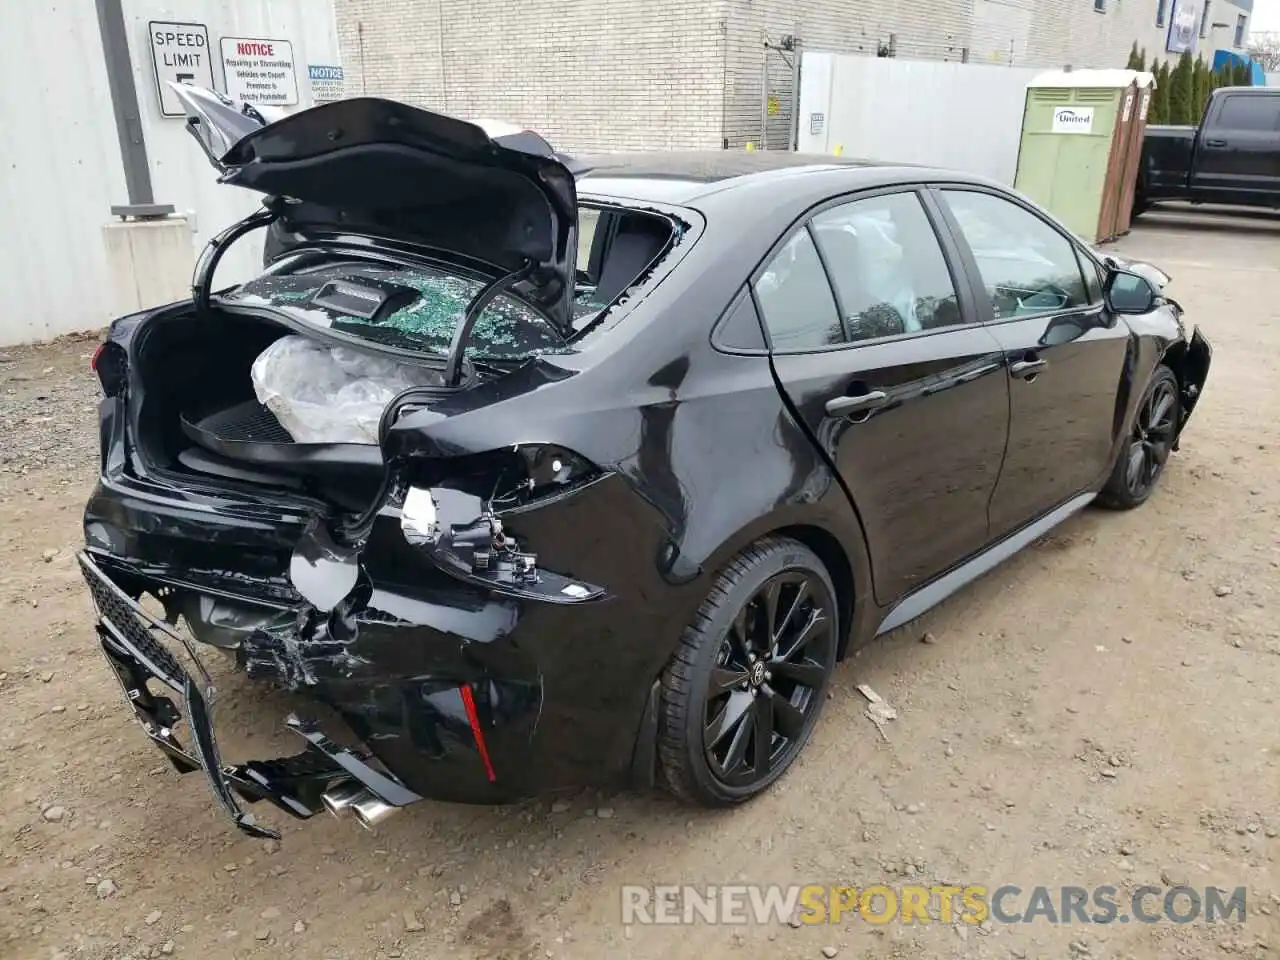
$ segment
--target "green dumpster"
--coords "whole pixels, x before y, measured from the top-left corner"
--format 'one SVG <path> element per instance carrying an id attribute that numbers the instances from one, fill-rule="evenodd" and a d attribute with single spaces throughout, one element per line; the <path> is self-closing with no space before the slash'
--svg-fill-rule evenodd
<path id="1" fill-rule="evenodd" d="M 1133 127 L 1139 122 L 1140 98 L 1152 82 L 1151 75 L 1129 70 L 1068 70 L 1043 73 L 1028 84 L 1014 188 L 1059 218 L 1089 243 L 1111 240 L 1127 229 L 1127 212 L 1123 212 L 1123 198 L 1132 191 L 1131 177 L 1136 176 L 1137 166 L 1130 154 L 1142 145 L 1133 136 Z"/>

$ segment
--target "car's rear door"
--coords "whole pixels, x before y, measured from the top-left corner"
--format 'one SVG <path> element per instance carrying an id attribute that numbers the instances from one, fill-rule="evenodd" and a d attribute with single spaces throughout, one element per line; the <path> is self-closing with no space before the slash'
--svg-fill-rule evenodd
<path id="1" fill-rule="evenodd" d="M 1008 426 L 1008 391 L 1000 345 L 983 326 L 971 290 L 957 270 L 956 253 L 938 237 L 931 201 L 912 187 L 834 200 L 787 235 L 753 280 L 753 292 L 770 340 L 773 367 L 783 394 L 834 463 L 857 507 L 867 536 L 877 601 L 888 605 L 981 548 L 988 540 L 987 506 L 1001 467 Z"/>
<path id="2" fill-rule="evenodd" d="M 960 243 L 967 274 L 974 279 L 981 312 L 1005 353 L 1010 394 L 1009 445 L 990 509 L 991 536 L 999 538 L 1098 483 L 1110 467 L 1123 409 L 1118 397 L 1131 334 L 1128 327 L 1105 309 L 1098 270 L 1075 240 L 1024 202 L 1003 192 L 964 185 L 938 188 L 939 204 Z"/>

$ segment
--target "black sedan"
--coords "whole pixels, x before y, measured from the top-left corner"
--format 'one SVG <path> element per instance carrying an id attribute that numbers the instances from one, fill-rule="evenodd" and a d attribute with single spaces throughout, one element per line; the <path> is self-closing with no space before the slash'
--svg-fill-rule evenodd
<path id="1" fill-rule="evenodd" d="M 1157 269 L 1101 257 L 1037 207 L 998 185 L 950 172 L 775 153 L 563 157 L 532 133 L 496 132 L 385 100 L 340 100 L 269 123 L 207 91 L 180 86 L 193 132 L 227 183 L 263 193 L 263 209 L 214 240 L 201 260 L 191 300 L 119 319 L 93 361 L 103 389 L 101 477 L 86 507 L 82 566 L 99 614 L 97 637 L 146 733 L 180 771 L 201 771 L 241 830 L 272 836 L 241 804 L 266 799 L 293 816 L 350 811 L 366 826 L 421 798 L 493 803 L 579 785 L 658 784 L 697 804 L 730 805 L 756 796 L 791 766 L 817 722 L 836 663 L 854 647 L 909 621 L 1092 502 L 1129 509 L 1149 499 L 1199 397 L 1211 362 L 1208 342 L 1188 330 Z M 231 764 L 218 755 L 207 659 L 219 647 L 254 681 L 306 694 L 342 723 L 282 718 L 302 739 L 296 756 Z M 250 282 L 218 289 L 212 274 L 225 247 L 255 227 L 267 228 L 269 267 Z"/>

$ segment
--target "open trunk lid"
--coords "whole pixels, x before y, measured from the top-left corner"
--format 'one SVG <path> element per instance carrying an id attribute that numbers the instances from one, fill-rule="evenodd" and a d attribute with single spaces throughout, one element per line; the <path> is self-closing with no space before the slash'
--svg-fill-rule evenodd
<path id="1" fill-rule="evenodd" d="M 188 115 L 188 129 L 223 176 L 223 182 L 286 199 L 290 223 L 348 234 L 361 233 L 405 241 L 490 266 L 495 277 L 520 273 L 527 286 L 521 294 L 539 306 L 562 333 L 570 328 L 577 238 L 577 200 L 571 159 L 557 154 L 538 134 L 516 130 L 491 136 L 482 126 L 379 98 L 356 98 L 324 104 L 270 122 L 251 106 L 239 106 L 216 92 L 183 84 L 172 84 Z"/>

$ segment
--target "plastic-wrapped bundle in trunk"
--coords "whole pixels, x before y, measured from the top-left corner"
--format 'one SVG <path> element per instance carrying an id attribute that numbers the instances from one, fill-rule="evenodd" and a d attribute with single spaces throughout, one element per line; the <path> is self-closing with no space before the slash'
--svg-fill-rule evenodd
<path id="1" fill-rule="evenodd" d="M 257 400 L 269 409 L 295 442 L 377 444 L 379 419 L 387 404 L 398 394 L 409 387 L 441 384 L 439 372 L 382 358 L 341 346 L 330 347 L 297 335 L 280 338 L 261 352 L 251 367 L 251 376 Z"/>

